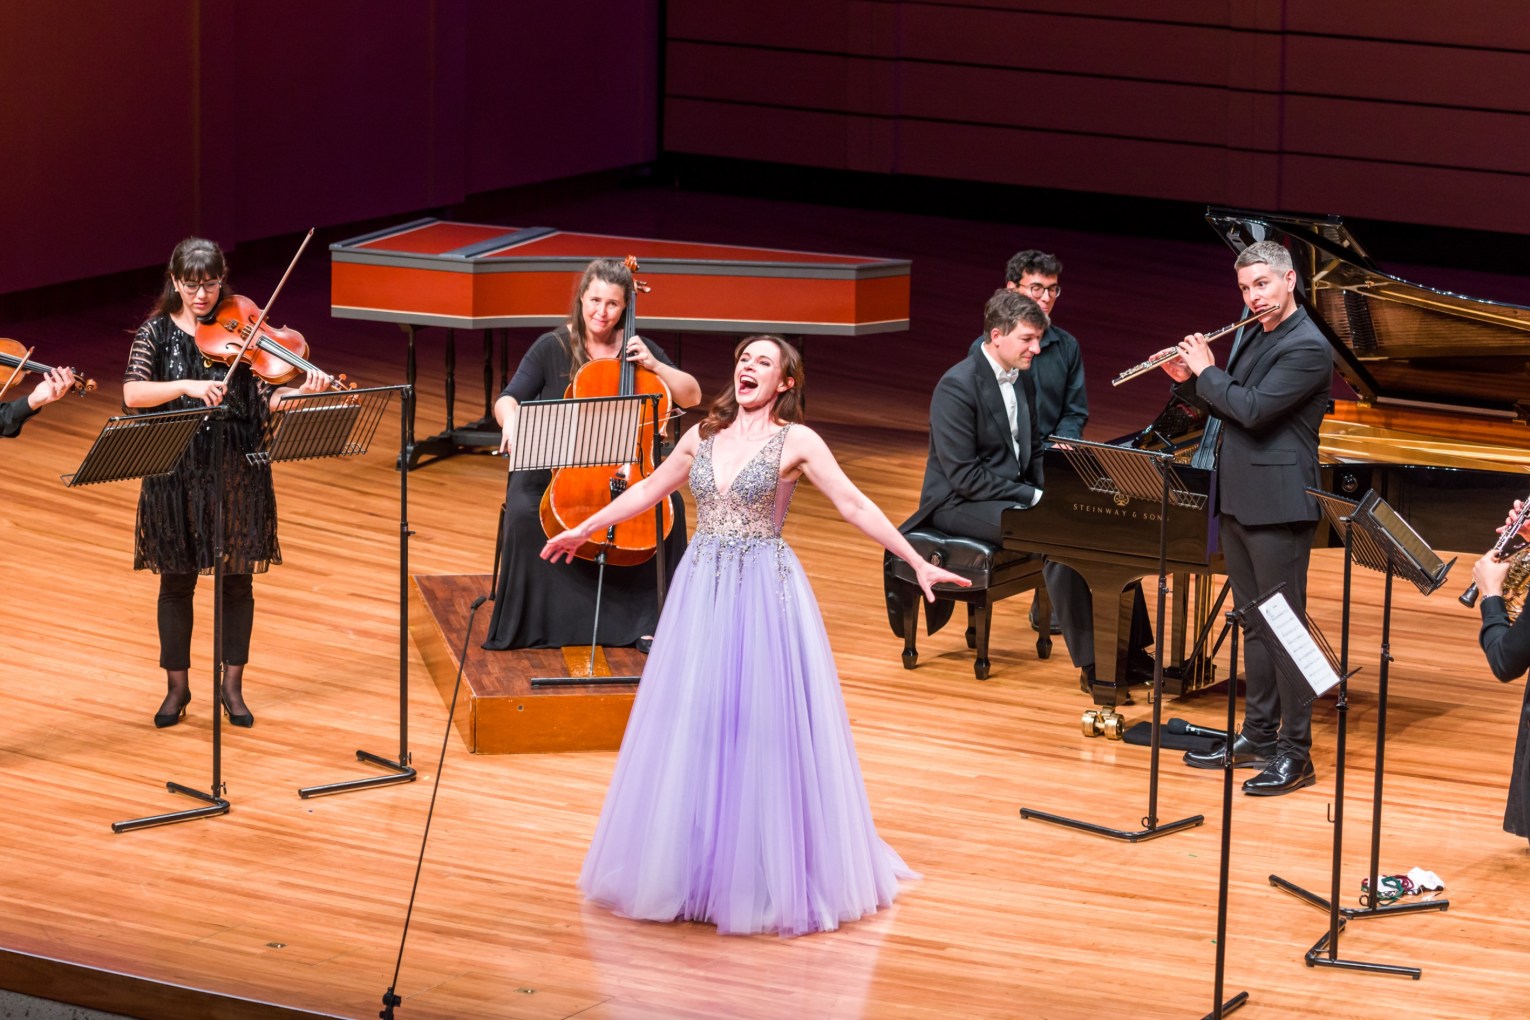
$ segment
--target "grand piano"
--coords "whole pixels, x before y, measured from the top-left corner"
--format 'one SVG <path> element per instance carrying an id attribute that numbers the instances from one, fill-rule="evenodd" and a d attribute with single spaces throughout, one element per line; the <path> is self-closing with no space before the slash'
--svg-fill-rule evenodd
<path id="1" fill-rule="evenodd" d="M 1357 398 L 1334 402 L 1319 431 L 1324 488 L 1354 499 L 1373 489 L 1401 513 L 1433 548 L 1475 553 L 1490 547 L 1510 501 L 1525 497 L 1530 473 L 1530 308 L 1466 297 L 1401 280 L 1381 270 L 1339 217 L 1304 217 L 1213 207 L 1205 215 L 1210 227 L 1237 253 L 1256 241 L 1274 240 L 1289 248 L 1298 274 L 1298 297 L 1332 345 L 1334 364 Z M 1045 464 L 1046 496 L 1038 507 L 1005 515 L 1004 547 L 1046 554 L 1077 569 L 1090 584 L 1096 619 L 1096 682 L 1089 693 L 1102 716 L 1113 716 L 1128 688 L 1125 658 L 1130 582 L 1158 574 L 1158 505 L 1092 489 L 1060 451 L 1048 450 Z M 1171 633 L 1157 636 L 1169 694 L 1189 693 L 1216 681 L 1201 642 L 1220 602 L 1219 586 L 1211 582 L 1221 568 L 1210 499 L 1201 510 L 1172 506 L 1167 516 L 1169 573 L 1174 574 Z M 1214 483 L 1215 442 L 1203 442 L 1207 421 L 1173 401 L 1152 424 L 1112 442 L 1174 454 L 1176 476 L 1191 493 L 1210 494 Z"/>

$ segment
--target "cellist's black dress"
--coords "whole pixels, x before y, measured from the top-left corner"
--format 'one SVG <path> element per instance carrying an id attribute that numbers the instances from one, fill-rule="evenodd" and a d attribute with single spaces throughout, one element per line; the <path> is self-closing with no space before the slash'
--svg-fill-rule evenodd
<path id="1" fill-rule="evenodd" d="M 538 557 L 547 539 L 539 518 L 539 503 L 551 479 L 551 471 L 522 471 L 511 475 L 506 498 L 500 567 L 489 636 L 482 647 L 495 650 L 589 644 L 593 627 L 597 573 L 595 563 L 577 559 L 571 564 L 552 564 Z M 658 619 L 655 559 L 631 567 L 607 566 L 601 602 L 599 644 L 615 647 L 633 645 L 640 637 L 653 635 Z M 528 351 L 503 394 L 520 402 L 563 398 L 571 367 L 566 326 L 542 335 Z M 672 495 L 674 523 L 665 545 L 666 570 L 671 575 L 686 547 L 686 522 L 683 501 Z M 667 365 L 674 364 L 657 345 L 644 339 L 655 358 Z"/>

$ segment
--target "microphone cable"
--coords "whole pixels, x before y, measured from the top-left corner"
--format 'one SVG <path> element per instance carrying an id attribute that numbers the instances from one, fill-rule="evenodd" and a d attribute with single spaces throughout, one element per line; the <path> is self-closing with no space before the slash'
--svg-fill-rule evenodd
<path id="1" fill-rule="evenodd" d="M 466 661 L 467 649 L 476 612 L 488 600 L 488 596 L 480 596 L 472 604 L 466 628 L 439 758 L 423 833 L 392 980 L 382 999 L 385 1008 L 378 1014 L 380 1020 L 394 1020 L 394 1008 L 403 1002 L 395 992 L 420 877 L 446 753 L 450 739 L 454 714 Z"/>

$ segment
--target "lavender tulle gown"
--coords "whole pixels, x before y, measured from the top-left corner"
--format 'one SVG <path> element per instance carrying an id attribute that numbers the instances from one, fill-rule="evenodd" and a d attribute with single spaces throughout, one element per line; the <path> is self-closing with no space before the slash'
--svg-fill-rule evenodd
<path id="1" fill-rule="evenodd" d="M 779 481 L 779 463 L 789 425 L 771 437 L 723 493 L 717 490 L 709 440 L 702 441 L 689 478 L 698 509 L 697 529 L 673 579 L 596 831 L 579 880 L 586 897 L 626 917 L 662 921 L 685 919 L 713 922 L 724 935 L 775 932 L 787 937 L 831 929 L 888 905 L 898 892 L 898 878 L 917 877 L 876 833 L 859 768 L 832 654 L 813 594 L 798 559 L 779 536 L 795 484 Z"/>

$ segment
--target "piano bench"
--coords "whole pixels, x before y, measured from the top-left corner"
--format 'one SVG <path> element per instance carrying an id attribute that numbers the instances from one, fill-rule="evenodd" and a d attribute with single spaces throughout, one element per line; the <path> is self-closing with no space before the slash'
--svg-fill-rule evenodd
<path id="1" fill-rule="evenodd" d="M 1042 558 L 1035 554 L 1010 551 L 981 540 L 948 534 L 923 526 L 905 536 L 921 557 L 973 581 L 969 589 L 946 584 L 935 586 L 936 603 L 926 604 L 911 567 L 902 560 L 888 554 L 884 571 L 884 585 L 890 625 L 895 635 L 904 638 L 903 666 L 913 670 L 918 658 L 915 641 L 920 605 L 925 605 L 928 633 L 933 633 L 948 620 L 955 606 L 940 603 L 966 602 L 968 610 L 967 646 L 977 652 L 973 670 L 978 680 L 986 680 L 990 669 L 988 653 L 993 603 L 1026 591 L 1035 591 L 1037 616 L 1043 626 L 1036 643 L 1038 658 L 1047 659 L 1053 643 L 1048 629 L 1052 611 L 1042 576 Z"/>

